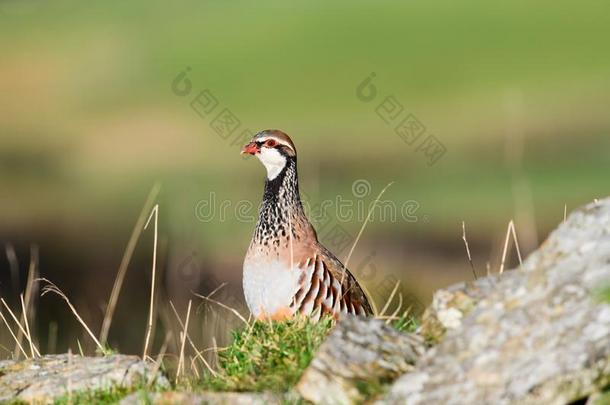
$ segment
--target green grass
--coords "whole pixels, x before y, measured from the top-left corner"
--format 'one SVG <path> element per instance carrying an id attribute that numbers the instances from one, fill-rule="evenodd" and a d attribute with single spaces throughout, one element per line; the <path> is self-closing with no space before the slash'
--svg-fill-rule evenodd
<path id="1" fill-rule="evenodd" d="M 53 403 L 56 405 L 62 405 L 99 404 L 104 405 L 117 403 L 122 399 L 137 390 L 117 387 L 113 387 L 105 390 L 100 390 L 81 392 L 68 396 L 67 395 L 58 399 Z"/>
<path id="2" fill-rule="evenodd" d="M 312 359 L 317 349 L 332 328 L 334 321 L 330 318 L 324 318 L 315 324 L 303 318 L 282 322 L 256 322 L 249 327 L 234 331 L 231 345 L 219 353 L 219 373 L 218 377 L 208 376 L 202 380 L 192 383 L 194 389 L 201 390 L 230 391 L 272 391 L 287 392 L 294 386 Z M 396 329 L 403 332 L 413 332 L 419 325 L 418 320 L 405 314 L 392 324 Z M 363 382 L 362 392 L 377 392 L 379 389 L 371 389 Z"/>
<path id="3" fill-rule="evenodd" d="M 320 322 L 314 323 L 303 318 L 282 322 L 255 322 L 249 328 L 237 330 L 233 333 L 233 342 L 229 347 L 219 353 L 219 366 L 220 372 L 218 377 L 208 377 L 196 384 L 198 389 L 203 389 L 223 391 L 262 391 L 269 390 L 285 392 L 289 390 L 297 381 L 312 359 L 316 350 L 323 341 L 331 328 L 333 321 L 329 318 L 324 318 Z"/>
<path id="4" fill-rule="evenodd" d="M 393 327 L 399 331 L 407 333 L 414 333 L 420 325 L 419 319 L 415 317 L 410 315 L 406 312 L 395 321 L 391 323 Z"/>
<path id="5" fill-rule="evenodd" d="M 591 402 L 592 404 L 593 405 L 610 405 L 610 386 L 607 386 L 595 400 Z M 610 297 L 609 295 L 608 300 L 610 303 Z"/>
<path id="6" fill-rule="evenodd" d="M 53 402 L 54 405 L 87 405 L 91 404 L 104 405 L 117 404 L 124 398 L 134 392 L 141 392 L 142 394 L 141 399 L 147 398 L 145 397 L 146 390 L 142 388 L 125 388 L 113 386 L 107 389 L 78 392 L 60 397 Z M 10 405 L 25 405 L 30 402 L 15 400 L 7 403 Z"/>

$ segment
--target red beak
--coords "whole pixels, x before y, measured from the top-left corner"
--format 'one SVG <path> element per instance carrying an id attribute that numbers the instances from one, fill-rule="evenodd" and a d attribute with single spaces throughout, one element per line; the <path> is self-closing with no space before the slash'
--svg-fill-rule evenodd
<path id="1" fill-rule="evenodd" d="M 256 143 L 252 142 L 243 147 L 241 151 L 241 154 L 249 154 L 254 155 L 259 152 L 260 152 L 260 148 L 259 147 Z"/>

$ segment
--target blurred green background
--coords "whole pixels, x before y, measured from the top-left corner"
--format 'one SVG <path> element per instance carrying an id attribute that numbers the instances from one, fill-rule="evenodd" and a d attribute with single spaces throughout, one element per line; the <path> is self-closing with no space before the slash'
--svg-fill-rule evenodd
<path id="1" fill-rule="evenodd" d="M 241 131 L 279 128 L 291 135 L 299 151 L 300 185 L 312 206 L 339 197 L 369 205 L 385 185 L 394 182 L 382 198 L 398 206 L 416 201 L 415 220 L 372 218 L 349 262 L 381 306 L 387 295 L 388 280 L 400 279 L 406 301 L 421 309 L 436 288 L 473 277 L 461 237 L 464 220 L 477 274 L 498 270 L 507 224 L 514 218 L 521 248 L 526 253 L 535 248 L 572 208 L 608 194 L 610 159 L 610 4 L 606 2 L 526 2 L 492 3 L 483 1 L 369 2 L 192 1 L 175 4 L 155 1 L 89 3 L 84 2 L 0 1 L 0 238 L 14 248 L 19 259 L 20 280 L 11 279 L 8 259 L 0 260 L 2 294 L 14 303 L 25 280 L 31 244 L 40 247 L 40 272 L 64 289 L 96 332 L 130 234 L 153 183 L 160 182 L 160 277 L 163 293 L 183 309 L 192 291 L 206 293 L 227 281 L 223 300 L 244 310 L 241 289 L 241 262 L 255 225 L 234 212 L 240 201 L 250 201 L 253 216 L 261 197 L 265 171 L 258 162 L 240 157 Z M 122 351 L 140 351 L 146 317 L 153 234 L 147 229 L 139 241 L 117 309 L 109 342 Z M 375 111 L 386 96 L 393 96 L 443 144 L 447 152 L 432 166 L 415 145 L 407 145 Z M 43 342 L 50 322 L 57 322 L 60 331 L 57 352 L 75 346 L 81 330 L 56 297 L 37 298 L 39 313 L 35 325 Z M 239 119 L 239 127 L 225 140 L 214 130 L 213 119 L 226 107 Z M 362 218 L 339 219 L 331 209 L 329 222 L 316 224 L 327 231 L 336 225 L 353 240 L 362 225 Z M 219 103 L 209 115 L 199 116 L 190 105 L 195 96 L 207 88 Z M 366 103 L 357 97 L 357 86 L 374 71 L 375 100 Z M 186 71 L 191 93 L 179 97 L 171 88 L 176 76 Z M 330 230 L 320 236 L 344 260 L 350 246 L 335 246 Z M 201 202 L 214 199 L 216 210 L 212 218 L 201 219 Z M 363 179 L 371 188 L 362 198 L 353 196 L 352 185 Z M 224 216 L 220 214 L 222 201 L 228 205 Z"/>

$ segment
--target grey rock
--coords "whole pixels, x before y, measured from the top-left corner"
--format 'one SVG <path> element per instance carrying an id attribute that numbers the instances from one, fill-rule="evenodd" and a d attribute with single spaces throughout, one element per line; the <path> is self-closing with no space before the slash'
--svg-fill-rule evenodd
<path id="1" fill-rule="evenodd" d="M 0 402 L 16 400 L 34 403 L 51 403 L 56 399 L 70 393 L 75 394 L 82 391 L 101 390 L 116 387 L 130 388 L 152 380 L 153 386 L 160 387 L 169 387 L 169 381 L 161 374 L 154 375 L 154 365 L 142 362 L 137 356 L 116 355 L 101 357 L 84 357 L 67 354 L 47 355 L 40 358 L 20 361 L 14 361 L 8 360 L 0 362 Z"/>
<path id="2" fill-rule="evenodd" d="M 364 381 L 391 380 L 412 368 L 417 359 L 424 351 L 423 340 L 417 335 L 400 333 L 380 320 L 348 316 L 341 319 L 325 341 L 320 347 L 314 358 L 297 384 L 297 390 L 303 398 L 315 403 L 350 403 L 362 399 L 356 385 Z"/>
<path id="3" fill-rule="evenodd" d="M 610 284 L 610 199 L 604 199 L 577 210 L 553 232 L 538 250 L 528 257 L 521 268 L 478 280 L 469 284 L 460 284 L 438 291 L 424 317 L 423 333 L 440 342 L 422 357 L 414 370 L 402 376 L 393 385 L 384 403 L 399 404 L 449 403 L 454 404 L 490 403 L 497 404 L 562 404 L 585 398 L 610 384 L 610 306 L 596 298 L 597 289 Z"/>
<path id="4" fill-rule="evenodd" d="M 271 405 L 284 403 L 282 396 L 269 393 L 250 393 L 228 392 L 206 392 L 196 393 L 174 392 L 150 393 L 137 393 L 137 392 L 128 396 L 121 401 L 119 405 L 142 405 L 146 404 L 159 405 L 171 404 L 192 405 Z"/>

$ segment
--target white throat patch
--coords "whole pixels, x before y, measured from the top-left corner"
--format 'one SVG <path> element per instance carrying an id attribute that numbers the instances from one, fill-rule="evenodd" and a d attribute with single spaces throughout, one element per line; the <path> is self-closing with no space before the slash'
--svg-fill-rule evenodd
<path id="1" fill-rule="evenodd" d="M 286 159 L 280 152 L 275 149 L 273 149 L 262 147 L 259 153 L 256 154 L 257 158 L 262 162 L 265 167 L 267 171 L 267 179 L 272 180 L 277 177 L 280 172 L 282 171 L 286 164 Z"/>

